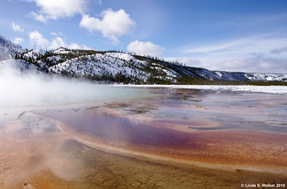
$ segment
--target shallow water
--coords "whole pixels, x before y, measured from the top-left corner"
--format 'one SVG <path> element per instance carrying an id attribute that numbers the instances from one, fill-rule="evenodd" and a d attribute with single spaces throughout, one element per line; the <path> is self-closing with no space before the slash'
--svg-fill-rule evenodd
<path id="1" fill-rule="evenodd" d="M 241 188 L 241 184 L 273 183 L 278 184 L 287 184 L 287 153 L 286 96 L 274 94 L 177 89 L 150 89 L 129 89 L 129 98 L 110 98 L 103 101 L 94 101 L 89 103 L 54 106 L 37 106 L 7 109 L 2 122 L 1 137 L 1 177 L 0 188 L 153 188 Z M 124 91 L 125 87 L 118 90 Z M 140 93 L 141 95 L 135 98 Z"/>

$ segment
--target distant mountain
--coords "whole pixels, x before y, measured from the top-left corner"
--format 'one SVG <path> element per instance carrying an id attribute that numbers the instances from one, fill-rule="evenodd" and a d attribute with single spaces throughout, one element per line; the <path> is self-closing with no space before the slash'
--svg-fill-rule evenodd
<path id="1" fill-rule="evenodd" d="M 6 54 L 13 58 L 32 65 L 39 70 L 43 72 L 57 74 L 69 77 L 86 78 L 99 81 L 128 83 L 145 84 L 205 84 L 210 81 L 225 82 L 229 81 L 231 82 L 268 81 L 287 81 L 287 74 L 253 73 L 236 72 L 212 71 L 205 69 L 186 66 L 176 62 L 168 62 L 159 58 L 134 55 L 122 52 L 108 51 L 82 50 L 73 50 L 65 48 L 60 48 L 51 51 L 35 50 L 24 50 L 20 47 L 6 40 L 1 38 L 0 48 L 4 50 Z"/>

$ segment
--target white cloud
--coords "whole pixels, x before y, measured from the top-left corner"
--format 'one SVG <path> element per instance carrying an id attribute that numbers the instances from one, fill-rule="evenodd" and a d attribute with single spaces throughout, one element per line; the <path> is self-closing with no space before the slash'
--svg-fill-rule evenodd
<path id="1" fill-rule="evenodd" d="M 191 56 L 196 59 L 200 60 L 202 67 L 212 70 L 232 71 L 255 72 L 282 72 L 286 71 L 286 58 L 283 53 L 286 52 L 286 46 L 284 38 L 279 38 L 271 34 L 264 34 L 264 35 L 245 38 L 241 38 L 227 41 L 223 42 L 218 42 L 218 41 L 205 45 L 196 46 L 196 44 L 194 44 L 180 48 L 178 51 L 186 56 L 190 57 Z"/>
<path id="2" fill-rule="evenodd" d="M 185 64 L 186 66 L 197 67 L 205 68 L 211 70 L 227 71 L 236 72 L 249 72 L 272 73 L 286 73 L 287 69 L 287 65 L 285 57 L 272 56 L 271 54 L 267 55 L 262 53 L 253 53 L 250 55 L 245 57 L 235 58 L 229 58 L 213 59 L 209 58 L 205 59 L 203 58 L 179 57 L 166 57 L 165 59 L 173 62 L 177 62 Z"/>
<path id="3" fill-rule="evenodd" d="M 87 3 L 87 1 L 83 0 L 75 0 L 71 1 L 65 0 L 58 1 L 38 0 L 31 0 L 31 1 L 36 3 L 36 4 L 40 9 L 37 13 L 35 12 L 31 12 L 30 15 L 31 16 L 36 20 L 43 22 L 45 22 L 50 19 L 54 19 L 55 20 L 62 17 L 71 17 L 78 13 L 83 14 Z"/>
<path id="4" fill-rule="evenodd" d="M 195 67 L 199 67 L 203 65 L 202 64 L 200 60 L 195 58 L 187 57 L 168 57 L 164 59 L 169 61 L 181 63 L 187 66 Z"/>
<path id="5" fill-rule="evenodd" d="M 77 44 L 75 43 L 70 43 L 69 46 L 70 49 L 82 49 L 80 48 L 87 49 L 91 49 L 86 46 L 85 45 L 81 47 Z"/>
<path id="6" fill-rule="evenodd" d="M 195 47 L 196 44 L 191 45 L 194 47 L 184 47 L 180 49 L 181 52 L 186 53 L 202 53 L 204 54 L 209 53 L 213 53 L 215 54 L 223 52 L 226 54 L 231 53 L 229 54 L 233 54 L 233 52 L 249 53 L 256 52 L 269 52 L 270 50 L 271 49 L 276 48 L 280 45 L 285 45 L 285 39 L 279 38 L 269 38 L 273 36 L 267 35 L 263 35 L 265 36 L 260 36 L 245 38 L 238 39 L 222 42 L 224 43 L 220 43 L 214 42 L 213 44 Z"/>
<path id="7" fill-rule="evenodd" d="M 58 36 L 58 33 L 54 32 L 49 33 L 54 36 Z"/>
<path id="8" fill-rule="evenodd" d="M 24 31 L 25 30 L 18 25 L 14 23 L 12 23 L 12 28 L 15 32 L 16 31 L 23 33 Z"/>
<path id="9" fill-rule="evenodd" d="M 34 46 L 35 45 L 36 45 L 40 47 L 41 48 L 48 47 L 49 45 L 49 41 L 45 38 L 44 38 L 42 34 L 37 31 L 33 31 L 28 33 L 31 44 L 32 42 Z"/>
<path id="10" fill-rule="evenodd" d="M 261 43 L 257 40 L 252 38 L 242 38 L 244 39 L 240 39 L 224 42 L 226 43 L 220 43 L 203 46 L 196 47 L 190 48 L 186 48 L 182 51 L 185 53 L 209 53 L 221 51 L 229 51 L 238 48 L 245 47 L 249 47 L 248 49 L 253 46 L 259 46 L 263 43 Z M 260 45 L 258 44 L 259 42 L 260 44 Z"/>
<path id="11" fill-rule="evenodd" d="M 252 72 L 256 72 L 275 73 L 279 73 L 286 72 L 286 62 L 285 58 L 282 58 L 267 56 L 262 53 L 253 53 L 251 57 L 245 58 L 237 58 L 225 60 L 216 64 L 213 65 L 212 69 L 219 70 L 231 71 Z"/>
<path id="12" fill-rule="evenodd" d="M 278 14 L 266 14 L 252 15 L 248 14 L 244 15 L 239 15 L 236 17 L 236 21 L 233 19 L 227 19 L 223 20 L 220 22 L 214 23 L 214 26 L 222 28 L 222 27 L 227 29 L 228 28 L 243 28 L 258 27 L 263 25 L 266 24 L 270 25 L 271 23 L 283 21 L 287 18 L 286 17 L 285 13 L 280 13 L 280 11 L 279 10 Z"/>
<path id="13" fill-rule="evenodd" d="M 53 36 L 58 36 L 67 37 L 61 33 L 63 32 L 57 32 L 59 33 L 53 32 L 49 33 Z"/>
<path id="14" fill-rule="evenodd" d="M 66 47 L 67 46 L 64 40 L 64 39 L 61 38 L 61 37 L 57 37 L 55 38 L 50 42 L 49 47 L 51 49 L 56 49 L 60 47 Z"/>
<path id="15" fill-rule="evenodd" d="M 127 47 L 127 49 L 130 53 L 131 52 L 143 55 L 158 56 L 160 56 L 165 50 L 164 48 L 152 43 L 153 42 L 147 41 L 149 42 L 144 42 L 136 40 L 136 41 L 131 42 Z"/>
<path id="16" fill-rule="evenodd" d="M 285 46 L 283 47 L 275 48 L 270 50 L 271 53 L 273 54 L 277 54 L 286 53 L 287 51 L 287 46 Z"/>
<path id="17" fill-rule="evenodd" d="M 30 41 L 32 44 L 37 46 L 38 47 L 36 48 L 58 49 L 56 48 L 63 47 L 64 47 L 72 49 L 90 49 L 90 48 L 84 45 L 82 47 L 79 45 L 75 43 L 68 43 L 62 38 L 57 35 L 52 35 L 57 33 L 52 32 L 51 35 L 56 36 L 50 41 L 42 36 L 43 35 L 37 31 L 31 31 L 33 32 L 29 32 L 29 37 Z"/>
<path id="18" fill-rule="evenodd" d="M 24 40 L 23 38 L 16 37 L 13 39 L 13 43 L 18 44 L 22 43 Z"/>
<path id="19" fill-rule="evenodd" d="M 232 42 L 227 43 L 223 44 L 213 45 L 204 46 L 193 48 L 188 49 L 184 50 L 184 53 L 205 53 L 215 51 L 223 50 L 240 44 L 240 42 L 238 41 L 234 41 Z"/>
<path id="20" fill-rule="evenodd" d="M 97 18 L 91 17 L 88 15 L 83 15 L 82 19 L 80 23 L 80 27 L 84 28 L 90 31 L 90 32 L 97 31 L 101 32 L 103 36 L 109 38 L 113 42 L 117 44 L 120 41 L 117 39 L 123 35 L 130 33 L 130 32 L 136 24 L 135 23 L 130 17 L 130 15 L 126 13 L 123 9 L 117 10 L 119 11 L 114 11 L 110 9 L 107 9 L 101 13 L 102 19 L 103 20 L 101 20 Z"/>
<path id="21" fill-rule="evenodd" d="M 44 22 L 47 22 L 47 18 L 44 16 L 40 14 L 33 12 L 31 12 L 30 15 L 32 17 L 36 20 L 46 23 Z"/>

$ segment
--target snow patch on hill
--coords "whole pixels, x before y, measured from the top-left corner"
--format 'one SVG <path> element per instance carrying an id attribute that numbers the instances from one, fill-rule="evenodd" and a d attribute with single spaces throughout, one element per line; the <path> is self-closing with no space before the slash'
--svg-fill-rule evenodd
<path id="1" fill-rule="evenodd" d="M 128 54 L 124 53 L 106 53 L 107 56 L 117 59 L 119 59 L 127 61 L 134 59 L 136 59 L 134 57 Z"/>
<path id="2" fill-rule="evenodd" d="M 58 54 L 66 54 L 71 53 L 71 51 L 67 49 L 63 48 L 59 48 L 57 49 L 52 51 L 53 53 Z"/>

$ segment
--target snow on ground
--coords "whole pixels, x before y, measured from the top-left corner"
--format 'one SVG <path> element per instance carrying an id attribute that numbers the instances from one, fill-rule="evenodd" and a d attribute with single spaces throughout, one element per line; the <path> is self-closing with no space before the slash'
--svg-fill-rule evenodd
<path id="1" fill-rule="evenodd" d="M 133 87 L 156 87 L 171 88 L 190 89 L 199 89 L 206 90 L 229 91 L 236 91 L 255 92 L 265 93 L 282 94 L 287 94 L 287 86 L 259 86 L 241 85 L 125 85 L 124 86 Z M 115 85 L 116 86 L 122 86 L 124 85 Z"/>

